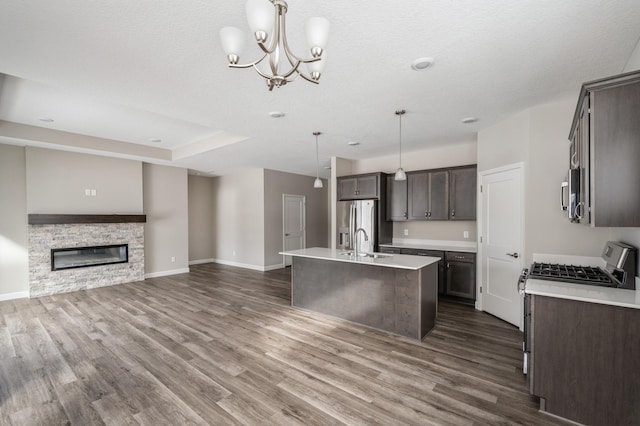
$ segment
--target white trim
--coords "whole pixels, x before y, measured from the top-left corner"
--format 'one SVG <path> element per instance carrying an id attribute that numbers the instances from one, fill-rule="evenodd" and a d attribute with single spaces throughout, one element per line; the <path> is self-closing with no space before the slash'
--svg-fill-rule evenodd
<path id="1" fill-rule="evenodd" d="M 3 301 L 14 300 L 16 299 L 29 298 L 29 294 L 28 290 L 23 292 L 17 292 L 0 294 L 0 302 Z"/>
<path id="2" fill-rule="evenodd" d="M 189 261 L 189 265 L 195 265 L 209 263 L 214 263 L 214 259 L 212 258 L 208 259 L 193 260 Z"/>
<path id="3" fill-rule="evenodd" d="M 212 259 L 213 263 L 223 264 L 224 265 L 237 267 L 247 269 L 263 272 L 269 271 L 277 269 L 281 269 L 285 267 L 283 264 L 278 264 L 265 266 L 253 265 L 230 261 L 219 259 Z"/>
<path id="4" fill-rule="evenodd" d="M 483 285 L 483 250 L 484 244 L 482 231 L 483 227 L 483 194 L 481 190 L 483 183 L 483 178 L 486 176 L 513 170 L 520 170 L 520 179 L 521 211 L 522 215 L 521 222 L 521 243 L 520 250 L 521 268 L 523 267 L 526 257 L 526 237 L 525 233 L 526 227 L 526 213 L 525 209 L 526 203 L 526 171 L 524 162 L 517 162 L 512 164 L 478 172 L 477 185 L 477 230 L 478 250 L 476 268 L 476 282 L 477 286 L 475 307 L 479 310 L 483 311 L 483 293 L 479 293 L 481 285 L 486 291 L 486 285 Z M 519 328 L 523 332 L 523 301 L 520 305 L 520 321 Z"/>
<path id="5" fill-rule="evenodd" d="M 190 272 L 189 268 L 183 268 L 179 269 L 165 271 L 162 271 L 150 273 L 145 274 L 145 279 L 149 278 L 153 278 L 166 276 L 185 273 L 189 273 Z"/>

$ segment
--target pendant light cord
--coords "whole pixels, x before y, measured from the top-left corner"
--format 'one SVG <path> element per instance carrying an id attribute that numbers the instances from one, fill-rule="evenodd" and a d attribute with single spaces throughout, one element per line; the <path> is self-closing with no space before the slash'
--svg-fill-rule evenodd
<path id="1" fill-rule="evenodd" d="M 402 118 L 403 112 L 399 113 L 399 167 L 402 168 Z"/>
<path id="2" fill-rule="evenodd" d="M 318 134 L 316 134 L 316 162 L 317 180 L 319 177 L 319 160 L 318 141 Z"/>

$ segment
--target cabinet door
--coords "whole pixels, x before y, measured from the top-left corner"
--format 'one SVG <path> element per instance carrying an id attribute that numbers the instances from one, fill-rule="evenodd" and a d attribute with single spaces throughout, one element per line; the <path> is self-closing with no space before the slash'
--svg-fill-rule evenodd
<path id="1" fill-rule="evenodd" d="M 338 178 L 338 188 L 339 186 L 338 192 L 340 201 L 345 200 L 351 200 L 357 198 L 357 178 L 353 177 L 349 178 Z"/>
<path id="2" fill-rule="evenodd" d="M 450 193 L 450 220 L 476 220 L 476 191 L 477 167 L 454 169 L 450 171 L 451 184 Z"/>
<path id="3" fill-rule="evenodd" d="M 416 173 L 407 173 L 408 197 L 408 220 L 427 220 L 428 216 L 428 196 L 429 172 L 418 172 Z"/>
<path id="4" fill-rule="evenodd" d="M 447 220 L 449 217 L 449 170 L 444 171 L 430 172 L 429 175 L 429 205 L 427 219 L 430 220 Z"/>
<path id="5" fill-rule="evenodd" d="M 476 296 L 475 263 L 451 261 L 447 261 L 446 270 L 447 268 L 446 293 L 447 295 L 459 297 L 472 300 L 475 300 Z"/>
<path id="6" fill-rule="evenodd" d="M 379 247 L 379 251 L 380 253 L 393 254 L 400 254 L 402 249 L 394 247 L 381 246 Z"/>
<path id="7" fill-rule="evenodd" d="M 357 191 L 356 196 L 360 199 L 376 199 L 379 197 L 378 188 L 378 175 L 372 175 L 368 176 L 361 176 L 357 178 Z"/>
<path id="8" fill-rule="evenodd" d="M 386 220 L 395 221 L 404 221 L 408 219 L 407 202 L 407 180 L 401 181 L 396 181 L 393 175 L 388 175 L 386 183 L 387 187 Z"/>
<path id="9" fill-rule="evenodd" d="M 581 111 L 580 120 L 577 131 L 580 178 L 580 183 L 578 199 L 578 205 L 576 214 L 581 218 L 577 222 L 589 226 L 591 222 L 590 213 L 591 209 L 590 190 L 590 122 L 589 106 L 590 100 L 588 95 L 584 100 Z"/>

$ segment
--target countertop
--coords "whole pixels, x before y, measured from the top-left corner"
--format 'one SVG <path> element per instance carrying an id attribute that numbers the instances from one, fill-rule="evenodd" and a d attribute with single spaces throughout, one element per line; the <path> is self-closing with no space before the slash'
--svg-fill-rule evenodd
<path id="1" fill-rule="evenodd" d="M 525 292 L 529 294 L 559 298 L 580 301 L 610 305 L 636 309 L 640 309 L 640 290 L 634 290 L 595 286 L 534 279 L 527 279 L 525 287 Z"/>
<path id="2" fill-rule="evenodd" d="M 449 251 L 456 252 L 477 253 L 477 243 L 473 242 L 437 240 L 421 240 L 399 239 L 394 239 L 393 243 L 380 244 L 380 247 L 406 248 L 430 250 Z"/>
<path id="3" fill-rule="evenodd" d="M 438 262 L 441 259 L 437 257 L 390 254 L 384 254 L 389 257 L 374 258 L 358 256 L 340 255 L 345 250 L 315 247 L 311 248 L 280 252 L 279 254 L 284 255 L 302 257 L 325 260 L 369 265 L 386 267 L 402 269 L 417 270 Z"/>

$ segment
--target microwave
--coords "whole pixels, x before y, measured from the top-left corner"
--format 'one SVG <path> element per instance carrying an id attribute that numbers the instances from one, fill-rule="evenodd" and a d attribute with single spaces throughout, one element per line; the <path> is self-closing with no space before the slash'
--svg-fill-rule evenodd
<path id="1" fill-rule="evenodd" d="M 562 182 L 561 187 L 561 209 L 567 212 L 568 219 L 572 222 L 579 222 L 582 218 L 582 210 L 585 204 L 580 201 L 580 170 L 578 167 L 569 169 L 566 181 Z"/>

